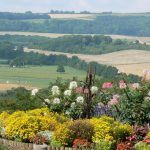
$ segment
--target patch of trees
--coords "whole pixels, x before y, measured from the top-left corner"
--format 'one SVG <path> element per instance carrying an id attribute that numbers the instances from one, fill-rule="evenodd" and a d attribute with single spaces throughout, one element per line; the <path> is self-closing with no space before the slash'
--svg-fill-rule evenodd
<path id="1" fill-rule="evenodd" d="M 19 88 L 18 88 L 6 91 L 7 92 L 0 92 L 0 112 L 2 112 L 6 110 L 10 112 L 13 112 L 17 110 L 25 110 L 23 111 L 34 109 L 43 107 L 42 106 L 42 101 L 37 98 L 32 98 L 31 100 L 31 91 L 28 90 L 22 87 L 21 87 Z"/>
<path id="2" fill-rule="evenodd" d="M 77 35 L 67 36 L 56 38 L 51 38 L 35 36 L 27 36 L 7 35 L 1 35 L 0 37 L 0 41 L 9 41 L 15 43 L 16 45 L 20 45 L 29 47 L 30 48 L 41 49 L 46 50 L 63 52 L 74 53 L 94 54 L 101 54 L 113 52 L 122 50 L 133 49 L 147 50 L 150 51 L 150 46 L 148 45 L 141 44 L 138 42 L 133 42 L 125 40 L 121 40 L 119 39 L 113 40 L 110 36 L 98 35 L 90 36 L 92 35 Z"/>
<path id="3" fill-rule="evenodd" d="M 49 14 L 43 13 L 33 13 L 30 11 L 25 12 L 27 13 L 19 13 L 5 12 L 0 12 L 0 19 L 3 19 L 16 20 L 31 19 L 47 19 L 51 18 L 47 15 Z"/>
<path id="4" fill-rule="evenodd" d="M 121 34 L 125 35 L 146 36 L 150 36 L 150 30 L 149 26 L 150 22 L 150 16 L 142 16 L 142 14 L 138 16 L 114 16 L 110 14 L 111 15 L 103 15 L 97 16 L 97 18 L 93 20 L 65 20 L 50 19 L 52 20 L 47 19 L 41 23 L 41 22 L 23 21 L 19 19 L 18 20 L 14 20 L 8 19 L 10 20 L 2 19 L 0 21 L 0 31 L 22 31 L 43 32 L 60 33 L 81 34 Z M 6 19 L 10 18 L 12 17 L 6 17 L 8 18 Z M 47 17 L 46 15 L 45 18 Z"/>

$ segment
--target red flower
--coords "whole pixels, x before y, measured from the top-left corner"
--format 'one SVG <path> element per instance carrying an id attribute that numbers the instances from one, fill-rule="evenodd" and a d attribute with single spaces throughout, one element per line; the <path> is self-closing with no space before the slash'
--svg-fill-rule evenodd
<path id="1" fill-rule="evenodd" d="M 105 82 L 104 84 L 103 82 L 102 88 L 104 88 L 108 89 L 113 87 L 113 84 L 110 82 Z"/>
<path id="2" fill-rule="evenodd" d="M 73 141 L 73 146 L 74 148 L 83 147 L 89 147 L 91 143 L 87 141 L 89 140 L 85 139 L 78 138 Z"/>

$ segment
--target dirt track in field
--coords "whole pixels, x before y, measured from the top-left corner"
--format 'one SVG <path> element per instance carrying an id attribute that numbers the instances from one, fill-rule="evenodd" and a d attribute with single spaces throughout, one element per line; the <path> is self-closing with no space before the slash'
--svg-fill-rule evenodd
<path id="1" fill-rule="evenodd" d="M 4 91 L 9 90 L 13 88 L 24 87 L 29 90 L 30 90 L 34 89 L 34 87 L 26 85 L 13 84 L 7 83 L 9 84 L 5 83 L 0 83 L 0 91 Z"/>

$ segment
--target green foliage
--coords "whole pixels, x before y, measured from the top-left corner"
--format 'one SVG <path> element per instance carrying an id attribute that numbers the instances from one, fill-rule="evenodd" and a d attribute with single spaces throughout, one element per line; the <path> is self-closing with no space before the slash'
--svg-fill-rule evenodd
<path id="1" fill-rule="evenodd" d="M 150 150 L 150 145 L 147 144 L 143 142 L 140 142 L 135 145 L 135 150 Z"/>
<path id="2" fill-rule="evenodd" d="M 3 145 L 0 144 L 0 150 L 8 150 L 8 148 Z"/>
<path id="3" fill-rule="evenodd" d="M 31 95 L 29 90 L 25 90 L 27 89 L 20 87 L 22 88 L 18 88 L 11 90 L 9 90 L 5 93 L 0 93 L 0 112 L 7 110 L 7 111 L 12 112 L 16 111 L 17 110 L 28 110 L 36 108 L 40 108 L 42 107 L 42 103 L 41 100 L 37 99 L 38 98 L 31 99 Z"/>
<path id="4" fill-rule="evenodd" d="M 65 72 L 65 69 L 63 65 L 58 65 L 57 69 L 57 73 L 58 72 L 62 73 Z"/>
<path id="5" fill-rule="evenodd" d="M 115 86 L 114 91 L 111 91 L 111 93 L 116 92 L 120 95 L 118 104 L 114 105 L 111 106 L 111 109 L 117 113 L 114 113 L 114 117 L 121 121 L 130 123 L 131 124 L 138 124 L 140 125 L 145 124 L 150 122 L 150 111 L 149 113 L 150 108 L 149 99 L 150 99 L 148 95 L 150 87 L 150 83 L 144 81 L 139 83 L 139 87 L 133 87 L 134 85 L 125 83 L 127 87 L 121 88 L 119 88 Z M 112 96 L 108 98 L 111 99 Z"/>
<path id="6" fill-rule="evenodd" d="M 94 148 L 91 150 L 112 150 L 112 142 L 110 141 L 105 140 L 101 140 L 98 144 L 96 144 Z"/>

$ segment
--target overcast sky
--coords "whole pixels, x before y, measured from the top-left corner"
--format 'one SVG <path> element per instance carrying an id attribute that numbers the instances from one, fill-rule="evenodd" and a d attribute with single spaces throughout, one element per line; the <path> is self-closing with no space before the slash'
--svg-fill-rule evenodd
<path id="1" fill-rule="evenodd" d="M 88 10 L 86 11 L 97 12 L 109 11 L 118 12 L 150 12 L 150 0 L 0 0 L 0 11 L 9 11 L 22 12 L 30 10 L 34 12 L 49 12 L 51 9 L 56 10 L 73 10 L 78 12 L 81 11 Z"/>

